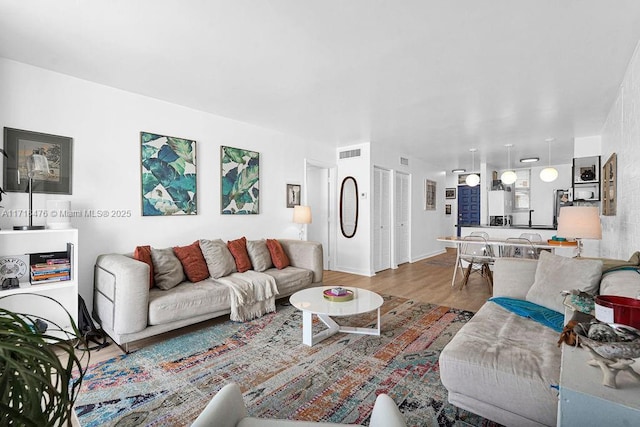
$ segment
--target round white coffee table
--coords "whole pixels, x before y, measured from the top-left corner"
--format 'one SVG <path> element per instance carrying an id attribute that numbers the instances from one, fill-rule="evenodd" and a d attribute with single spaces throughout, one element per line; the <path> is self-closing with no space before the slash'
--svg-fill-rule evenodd
<path id="1" fill-rule="evenodd" d="M 304 289 L 293 294 L 290 298 L 290 303 L 303 312 L 303 343 L 311 346 L 333 335 L 338 332 L 371 335 L 380 335 L 380 308 L 384 301 L 381 296 L 368 290 L 351 287 L 344 287 L 354 293 L 353 300 L 341 302 L 333 302 L 324 298 L 323 291 L 336 286 L 324 286 Z M 377 310 L 377 328 L 368 328 L 344 326 L 339 325 L 330 317 L 350 316 L 368 312 Z M 312 331 L 312 318 L 314 314 L 329 328 L 314 335 Z"/>

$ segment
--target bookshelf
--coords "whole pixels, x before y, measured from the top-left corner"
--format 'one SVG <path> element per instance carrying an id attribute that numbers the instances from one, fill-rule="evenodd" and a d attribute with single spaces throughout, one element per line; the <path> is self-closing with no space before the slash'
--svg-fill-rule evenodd
<path id="1" fill-rule="evenodd" d="M 7 298 L 0 298 L 0 307 L 14 312 L 37 315 L 61 326 L 63 330 L 71 331 L 71 325 L 68 316 L 60 306 L 53 301 L 45 298 L 34 297 L 32 294 L 46 295 L 58 302 L 70 313 L 73 319 L 77 324 L 78 306 L 78 229 L 63 229 L 59 230 L 27 230 L 23 231 L 5 230 L 0 230 L 0 263 L 10 258 L 5 269 L 0 265 L 0 276 L 14 275 L 16 270 L 20 270 L 19 275 L 23 273 L 26 277 L 22 276 L 19 288 L 0 290 L 0 297 L 11 295 Z M 37 253 L 64 252 L 68 252 L 71 268 L 69 280 L 47 283 L 31 284 L 29 280 L 30 268 L 29 255 Z"/>

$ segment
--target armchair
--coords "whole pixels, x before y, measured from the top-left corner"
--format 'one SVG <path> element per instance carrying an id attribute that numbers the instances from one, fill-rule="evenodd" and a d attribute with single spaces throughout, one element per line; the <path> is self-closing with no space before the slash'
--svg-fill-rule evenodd
<path id="1" fill-rule="evenodd" d="M 261 419 L 249 416 L 243 400 L 242 394 L 237 384 L 231 383 L 224 386 L 211 400 L 192 425 L 192 427 L 252 427 L 263 426 L 270 427 L 289 426 L 293 427 L 334 426 L 349 426 L 345 424 L 321 423 L 302 421 L 267 419 Z M 387 394 L 380 394 L 376 399 L 370 421 L 369 427 L 407 427 L 400 412 L 392 399 Z"/>

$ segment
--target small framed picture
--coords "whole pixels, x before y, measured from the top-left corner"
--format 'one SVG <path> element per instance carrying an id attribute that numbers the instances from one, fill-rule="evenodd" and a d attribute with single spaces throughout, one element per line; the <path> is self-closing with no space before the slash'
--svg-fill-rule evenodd
<path id="1" fill-rule="evenodd" d="M 286 184 L 286 192 L 287 208 L 292 208 L 301 204 L 301 185 L 295 184 Z"/>
<path id="2" fill-rule="evenodd" d="M 445 207 L 445 214 L 447 215 L 451 215 L 451 213 L 452 205 L 450 204 L 446 204 Z"/>
<path id="3" fill-rule="evenodd" d="M 425 180 L 425 210 L 436 210 L 436 182 L 429 180 Z"/>
<path id="4" fill-rule="evenodd" d="M 456 189 L 454 188 L 446 188 L 445 191 L 445 198 L 448 199 L 455 199 L 456 197 Z"/>

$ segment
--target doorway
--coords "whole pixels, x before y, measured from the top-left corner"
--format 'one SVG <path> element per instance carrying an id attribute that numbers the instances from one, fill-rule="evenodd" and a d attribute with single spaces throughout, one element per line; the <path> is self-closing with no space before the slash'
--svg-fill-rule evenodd
<path id="1" fill-rule="evenodd" d="M 480 186 L 469 187 L 465 185 L 463 186 L 458 186 L 458 233 L 460 230 L 460 225 L 480 225 Z"/>
<path id="2" fill-rule="evenodd" d="M 395 266 L 405 263 L 410 262 L 410 239 L 411 233 L 410 210 L 410 175 L 402 172 L 396 172 L 395 177 L 395 192 L 394 196 L 395 204 L 395 230 L 394 234 L 395 252 Z"/>
<path id="3" fill-rule="evenodd" d="M 335 166 L 311 160 L 305 160 L 304 191 L 304 204 L 310 206 L 312 214 L 312 223 L 307 225 L 307 240 L 319 242 L 322 244 L 323 252 L 323 268 L 330 271 L 334 263 L 334 250 L 335 222 L 331 219 L 335 217 L 335 204 L 333 201 L 337 198 L 335 192 Z"/>
<path id="4" fill-rule="evenodd" d="M 373 211 L 373 273 L 391 268 L 391 202 L 390 195 L 391 171 L 374 166 L 374 179 L 373 186 L 374 190 Z"/>

